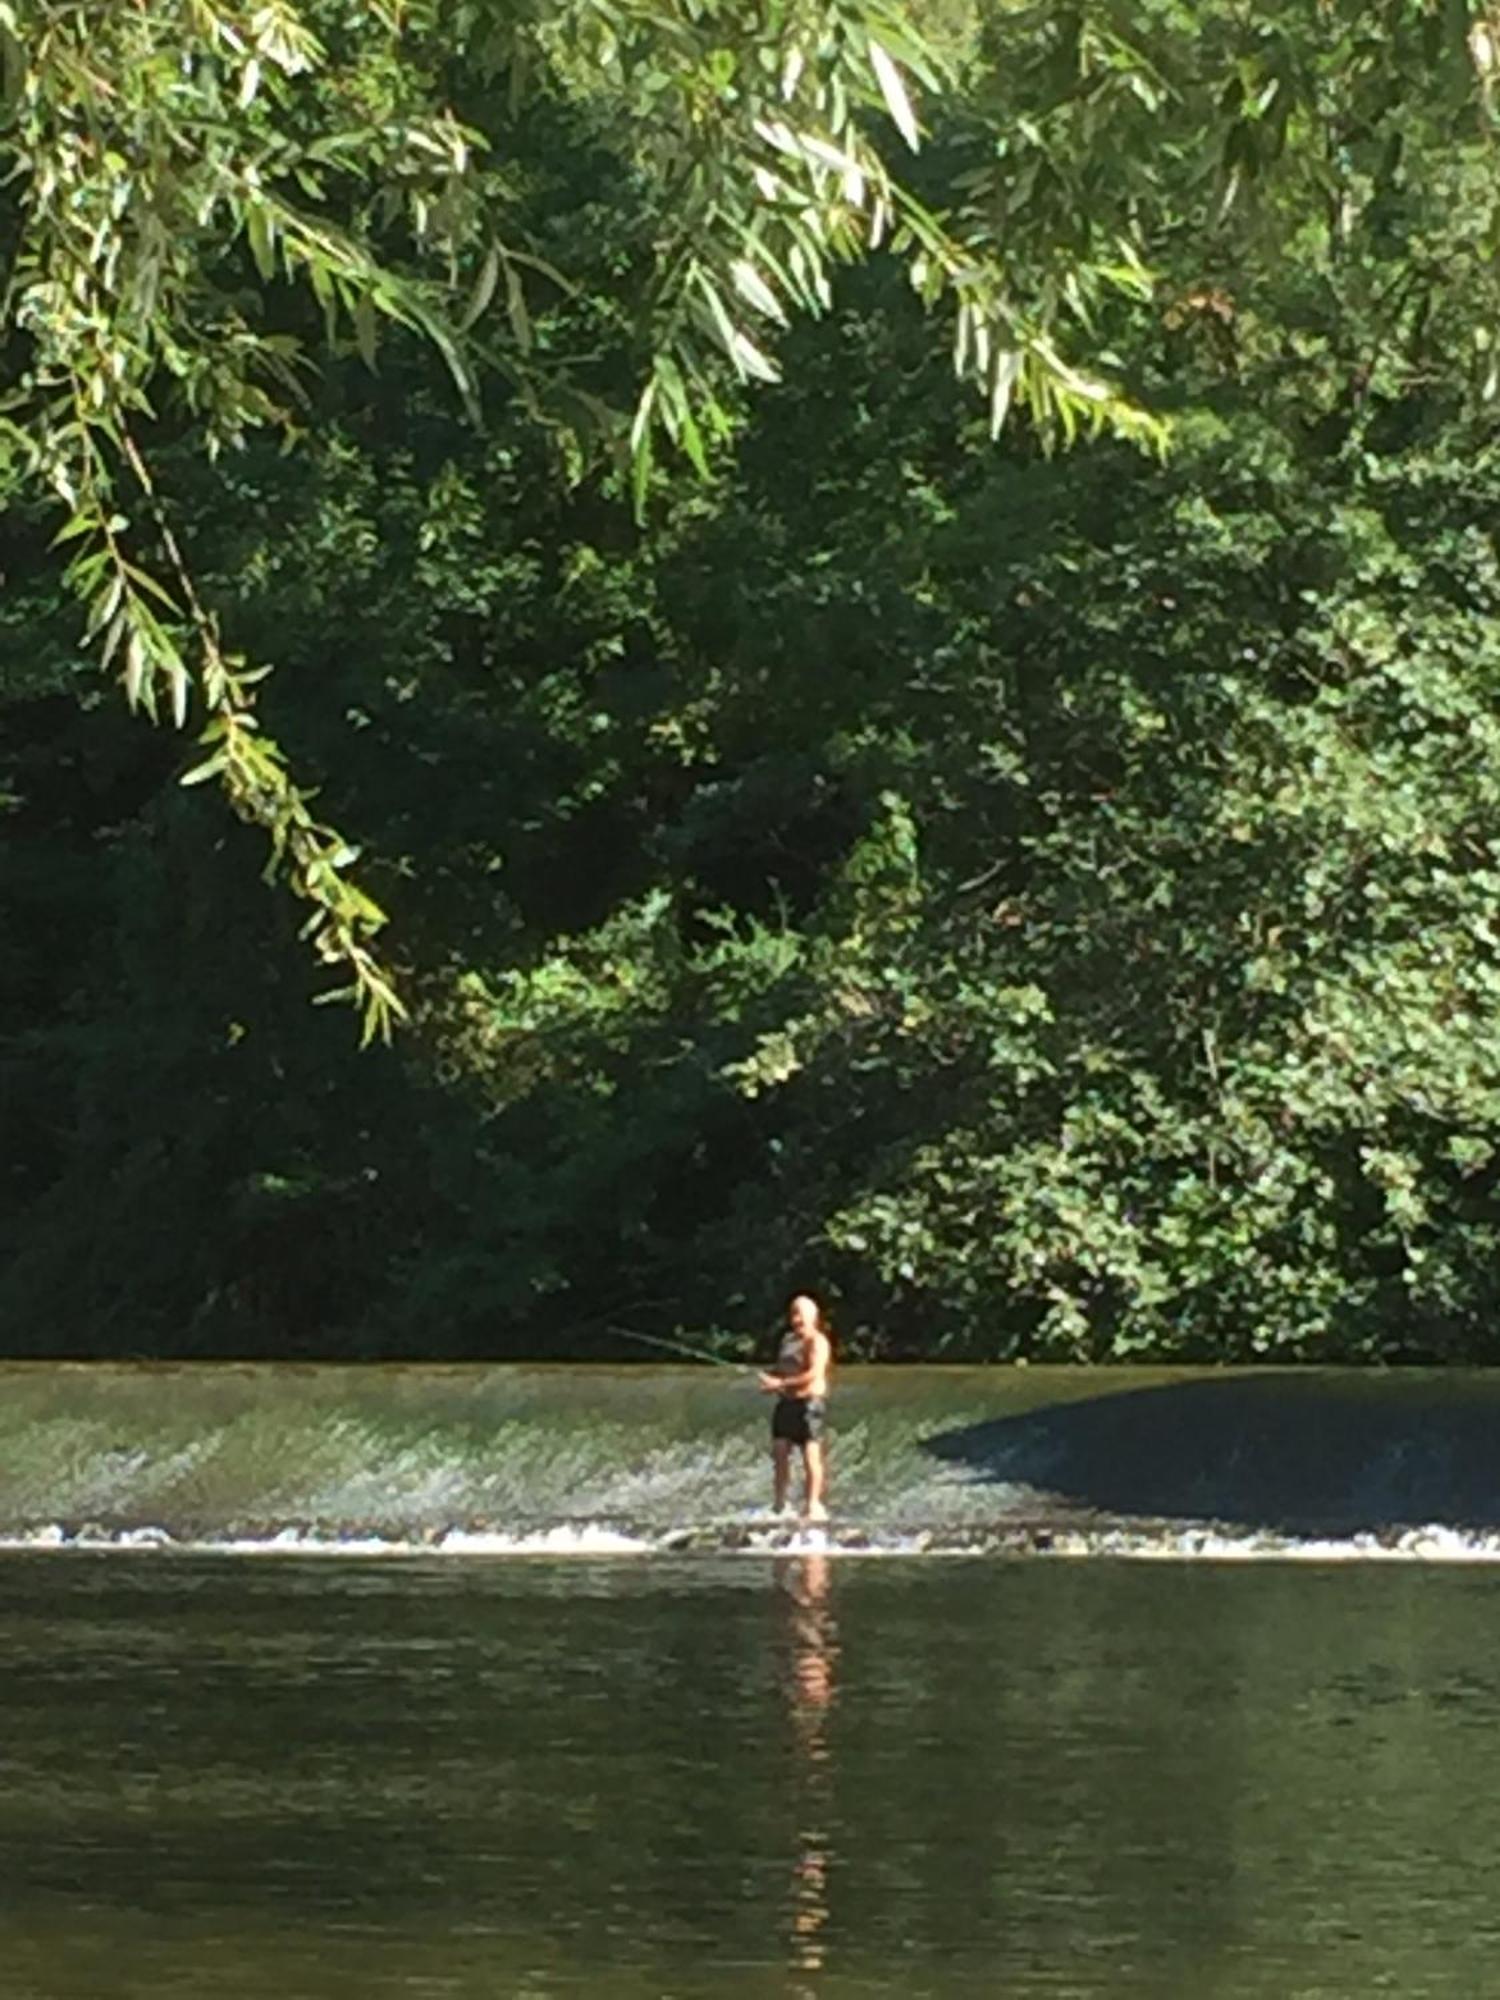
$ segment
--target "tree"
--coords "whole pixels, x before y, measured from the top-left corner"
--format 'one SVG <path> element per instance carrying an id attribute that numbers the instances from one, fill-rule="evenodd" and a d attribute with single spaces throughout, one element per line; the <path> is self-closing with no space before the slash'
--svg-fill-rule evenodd
<path id="1" fill-rule="evenodd" d="M 803 1259 L 906 1352 L 1482 1354 L 1494 1307 L 1499 1062 L 1489 1033 L 1495 492 L 1489 337 L 1490 130 L 1466 13 L 1443 16 L 1438 61 L 1421 60 L 1425 13 L 1285 9 L 1001 10 L 989 57 L 955 37 L 946 59 L 969 64 L 911 165 L 912 188 L 957 236 L 1000 244 L 1057 352 L 1089 352 L 1173 430 L 1167 462 L 1109 442 L 1056 459 L 1029 418 L 992 447 L 990 413 L 940 366 L 906 260 L 845 271 L 821 323 L 761 324 L 726 263 L 722 303 L 785 380 L 746 397 L 710 307 L 684 319 L 682 376 L 710 477 L 673 478 L 662 417 L 644 479 L 628 433 L 676 292 L 661 260 L 680 212 L 600 63 L 540 70 L 452 197 L 488 205 L 475 234 L 423 262 L 395 207 L 339 210 L 444 334 L 457 298 L 491 297 L 450 349 L 486 404 L 475 425 L 437 337 L 380 317 L 374 372 L 338 295 L 331 359 L 296 371 L 295 453 L 270 419 L 207 455 L 205 422 L 165 394 L 132 432 L 203 607 L 247 658 L 285 665 L 254 693 L 261 732 L 297 746 L 298 786 L 367 847 L 360 879 L 393 914 L 416 1031 L 361 1058 L 337 1018 L 309 1021 L 287 899 L 250 896 L 254 843 L 219 835 L 203 794 L 169 787 L 175 738 L 81 703 L 75 617 L 45 569 L 47 489 L 18 486 L 3 526 L 7 957 L 0 983 L 6 1170 L 1 1313 L 39 1345 L 115 1340 L 183 1350 L 592 1351 L 627 1304 L 686 1325 L 747 1321 Z M 212 269 L 253 334 L 308 357 L 324 338 L 313 288 L 262 280 L 243 237 Z M 485 70 L 431 42 L 427 71 L 379 86 L 482 130 L 514 37 Z M 1102 281 L 1081 319 L 1066 268 L 1113 255 L 1123 232 L 1152 287 Z M 139 1254 L 140 1216 L 171 1207 L 192 1253 Z M 1289 78 L 1285 140 L 1250 116 L 1279 66 Z M 137 507 L 131 558 L 161 581 L 161 528 Z M 353 61 L 353 12 L 327 43 Z"/>
<path id="2" fill-rule="evenodd" d="M 374 366 L 382 320 L 422 332 L 445 356 L 458 393 L 476 410 L 486 363 L 557 433 L 567 455 L 618 436 L 623 416 L 535 343 L 536 291 L 570 283 L 515 229 L 520 163 L 486 142 L 512 104 L 535 92 L 563 99 L 639 185 L 647 223 L 621 304 L 640 318 L 643 381 L 625 439 L 643 504 L 658 431 L 700 468 L 732 422 L 722 382 L 775 379 L 767 338 L 795 312 L 826 308 L 832 268 L 889 238 L 924 296 L 955 307 L 962 369 L 984 383 L 998 421 L 1015 395 L 1044 420 L 1152 432 L 1129 402 L 1071 368 L 1008 288 L 1003 264 L 950 230 L 891 169 L 871 130 L 879 123 L 917 147 L 916 85 L 939 95 L 952 74 L 907 10 L 880 0 L 782 0 L 745 12 L 697 0 L 657 9 L 638 0 L 545 0 L 525 10 L 494 4 L 219 4 L 206 0 L 82 7 L 73 0 L 8 0 L 0 9 L 6 112 L 0 135 L 12 247 L 4 292 L 6 491 L 45 488 L 65 510 L 66 582 L 86 610 L 86 630 L 133 705 L 196 723 L 207 753 L 184 781 L 219 780 L 235 809 L 270 834 L 274 865 L 312 906 L 308 929 L 322 958 L 347 968 L 369 1032 L 383 1032 L 401 1006 L 370 945 L 383 913 L 349 878 L 356 852 L 320 818 L 254 711 L 258 678 L 204 599 L 151 467 L 160 429 L 186 422 L 213 456 L 265 424 L 296 432 L 310 347 L 285 289 L 306 286 L 333 345 L 348 341 Z M 1084 260 L 1072 272 L 1082 296 L 1116 275 Z"/>

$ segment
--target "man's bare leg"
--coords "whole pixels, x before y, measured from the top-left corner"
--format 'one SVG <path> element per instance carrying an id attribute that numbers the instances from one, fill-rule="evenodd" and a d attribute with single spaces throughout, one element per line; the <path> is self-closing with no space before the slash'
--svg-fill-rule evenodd
<path id="1" fill-rule="evenodd" d="M 773 1463 L 773 1506 L 776 1513 L 785 1511 L 789 1483 L 791 1446 L 790 1441 L 783 1438 L 775 1438 L 772 1443 Z"/>
<path id="2" fill-rule="evenodd" d="M 827 1519 L 827 1510 L 825 1502 L 826 1480 L 826 1468 L 823 1444 L 816 1439 L 803 1446 L 805 1505 L 806 1518 L 810 1521 L 823 1521 Z"/>

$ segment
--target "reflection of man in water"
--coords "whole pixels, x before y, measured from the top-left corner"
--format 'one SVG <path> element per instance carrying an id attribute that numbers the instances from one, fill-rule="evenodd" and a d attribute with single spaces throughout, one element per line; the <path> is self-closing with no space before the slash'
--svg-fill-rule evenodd
<path id="1" fill-rule="evenodd" d="M 804 1758 L 819 1764 L 827 1759 L 826 1714 L 834 1693 L 833 1667 L 837 1646 L 829 1600 L 830 1558 L 817 1553 L 779 1563 L 781 1585 L 792 1608 L 789 1626 L 793 1650 L 790 1692 L 793 1696 L 792 1721 Z"/>
<path id="2" fill-rule="evenodd" d="M 829 1602 L 830 1565 L 827 1556 L 814 1555 L 777 1564 L 777 1581 L 788 1612 L 787 1631 L 791 1649 L 790 1670 L 784 1678 L 791 1728 L 797 1751 L 797 1777 L 800 1826 L 791 1880 L 790 1945 L 791 1968 L 799 1972 L 818 1972 L 824 1965 L 827 1945 L 822 1935 L 828 1920 L 830 1769 L 826 1722 L 835 1691 L 836 1631 Z"/>
<path id="3" fill-rule="evenodd" d="M 814 1522 L 826 1519 L 826 1471 L 823 1438 L 826 1421 L 826 1402 L 832 1355 L 829 1331 L 817 1302 L 805 1294 L 791 1299 L 787 1314 L 788 1324 L 775 1367 L 759 1376 L 760 1387 L 778 1397 L 772 1414 L 773 1504 L 779 1514 L 786 1505 L 792 1448 L 799 1447 L 803 1460 L 806 1519 Z"/>

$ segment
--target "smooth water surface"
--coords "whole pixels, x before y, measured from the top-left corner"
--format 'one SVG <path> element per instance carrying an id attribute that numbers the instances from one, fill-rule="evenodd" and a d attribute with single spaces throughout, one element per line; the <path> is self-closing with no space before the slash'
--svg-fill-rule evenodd
<path id="1" fill-rule="evenodd" d="M 524 2000 L 524 1996 L 1110 1996 L 1110 2000 L 1473 1995 L 1495 1990 L 1500 1866 L 1500 1578 L 1492 1568 L 721 1556 L 587 1562 L 135 1557 L 74 1552 L 0 1558 L 0 1636 L 5 1664 L 0 1832 L 5 1994 L 12 2000 Z"/>

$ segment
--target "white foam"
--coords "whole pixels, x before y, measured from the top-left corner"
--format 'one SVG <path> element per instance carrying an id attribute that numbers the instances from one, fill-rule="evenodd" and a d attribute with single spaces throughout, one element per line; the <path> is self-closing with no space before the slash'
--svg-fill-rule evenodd
<path id="1" fill-rule="evenodd" d="M 475 1555 L 531 1555 L 582 1556 L 651 1554 L 656 1546 L 651 1540 L 603 1525 L 585 1522 L 557 1524 L 549 1528 L 515 1533 L 487 1530 L 453 1530 L 442 1536 L 435 1546 L 444 1554 Z"/>
<path id="2" fill-rule="evenodd" d="M 93 1522 L 73 1529 L 54 1521 L 0 1534 L 0 1550 L 11 1552 L 94 1552 L 362 1558 L 607 1558 L 683 1554 L 756 1558 L 817 1555 L 846 1559 L 959 1557 L 1095 1559 L 1235 1563 L 1365 1563 L 1500 1564 L 1500 1535 L 1434 1523 L 1385 1534 L 1301 1537 L 1165 1522 L 1144 1526 L 1060 1526 L 1019 1535 L 1013 1530 L 863 1529 L 847 1522 L 814 1526 L 756 1511 L 751 1518 L 633 1529 L 605 1520 L 576 1520 L 518 1528 L 458 1527 L 415 1536 L 361 1531 L 346 1534 L 289 1523 L 265 1534 L 175 1535 L 159 1524 L 110 1529 Z"/>
<path id="3" fill-rule="evenodd" d="M 430 1553 L 419 1545 L 373 1536 L 344 1537 L 312 1534 L 288 1527 L 269 1537 L 204 1538 L 170 1543 L 171 1547 L 185 1553 L 219 1555 L 293 1555 L 309 1557 L 356 1557 Z"/>

